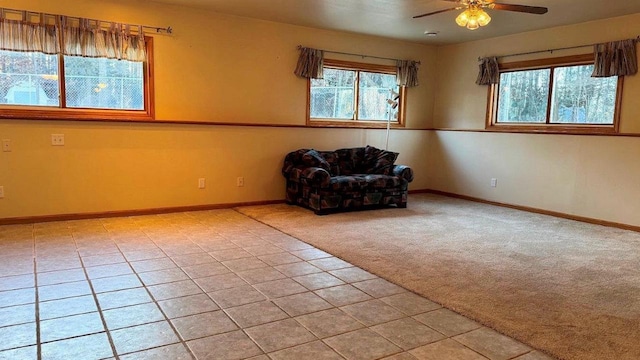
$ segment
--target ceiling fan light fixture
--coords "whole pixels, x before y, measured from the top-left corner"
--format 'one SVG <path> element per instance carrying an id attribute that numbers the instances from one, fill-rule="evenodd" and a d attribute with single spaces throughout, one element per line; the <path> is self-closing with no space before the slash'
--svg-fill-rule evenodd
<path id="1" fill-rule="evenodd" d="M 484 10 L 480 9 L 478 13 L 478 18 L 477 16 L 478 24 L 481 26 L 485 26 L 490 23 L 491 19 L 491 18 L 488 13 L 487 14 Z"/>
<path id="2" fill-rule="evenodd" d="M 478 21 L 476 17 L 471 17 L 473 18 L 470 18 L 466 26 L 467 29 L 471 30 L 475 30 L 479 28 L 480 26 Z"/>
<path id="3" fill-rule="evenodd" d="M 486 26 L 491 21 L 491 17 L 481 8 L 472 6 L 466 9 L 456 18 L 456 22 L 459 26 L 464 27 L 470 30 L 475 30 L 482 26 Z"/>
<path id="4" fill-rule="evenodd" d="M 468 9 L 459 14 L 458 16 L 455 20 L 458 25 L 462 27 L 466 27 L 468 23 L 469 19 Z"/>

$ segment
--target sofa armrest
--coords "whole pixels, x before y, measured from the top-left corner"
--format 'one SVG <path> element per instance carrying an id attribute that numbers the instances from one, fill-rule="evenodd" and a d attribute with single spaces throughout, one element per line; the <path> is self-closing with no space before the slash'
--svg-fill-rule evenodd
<path id="1" fill-rule="evenodd" d="M 283 166 L 281 171 L 283 176 L 286 178 L 292 177 L 293 172 L 297 171 L 297 170 L 304 166 L 302 162 L 302 155 L 308 151 L 308 149 L 300 149 L 295 151 L 288 153 L 285 158 Z"/>
<path id="2" fill-rule="evenodd" d="M 403 165 L 394 165 L 392 172 L 396 176 L 403 178 L 409 182 L 413 180 L 414 176 L 413 171 L 409 166 Z"/>
<path id="3" fill-rule="evenodd" d="M 330 173 L 326 170 L 322 168 L 318 167 L 308 167 L 303 169 L 300 175 L 300 183 L 310 186 L 324 188 L 330 187 Z"/>

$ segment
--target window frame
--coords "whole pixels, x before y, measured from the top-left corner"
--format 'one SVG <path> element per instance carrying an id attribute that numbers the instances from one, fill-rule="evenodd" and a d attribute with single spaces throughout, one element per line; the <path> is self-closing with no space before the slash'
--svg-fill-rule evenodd
<path id="1" fill-rule="evenodd" d="M 498 123 L 497 118 L 499 95 L 499 84 L 490 85 L 488 91 L 485 129 L 494 131 L 507 132 L 522 132 L 572 134 L 612 134 L 619 133 L 620 123 L 620 113 L 624 80 L 624 76 L 618 76 L 617 83 L 613 124 L 560 124 L 550 123 L 550 116 L 553 94 L 553 81 L 554 69 L 558 67 L 589 65 L 594 64 L 594 54 L 583 54 L 562 57 L 531 60 L 499 64 L 500 73 L 527 70 L 550 69 L 550 89 L 547 102 L 547 114 L 545 123 L 510 123 L 506 122 Z"/>
<path id="2" fill-rule="evenodd" d="M 109 121 L 144 121 L 155 120 L 155 116 L 153 54 L 153 38 L 145 35 L 146 55 L 146 59 L 143 63 L 143 70 L 144 110 L 95 109 L 89 108 L 73 108 L 63 107 L 66 95 L 65 87 L 64 60 L 65 55 L 61 53 L 57 54 L 58 58 L 58 69 L 60 98 L 60 103 L 59 107 L 49 106 L 11 105 L 4 104 L 0 105 L 0 119 L 45 120 L 86 120 Z"/>
<path id="3" fill-rule="evenodd" d="M 331 59 L 325 59 L 323 68 L 328 68 L 342 70 L 357 71 L 356 80 L 354 86 L 354 114 L 358 113 L 360 79 L 359 75 L 360 71 L 367 72 L 396 75 L 396 67 L 391 65 L 385 65 L 362 63 Z M 307 108 L 306 125 L 312 127 L 338 127 L 361 128 L 387 128 L 387 121 L 383 120 L 369 120 L 347 119 L 322 119 L 311 118 L 311 79 L 307 79 Z M 398 119 L 390 122 L 390 128 L 405 128 L 406 102 L 406 86 L 399 86 L 398 115 Z"/>

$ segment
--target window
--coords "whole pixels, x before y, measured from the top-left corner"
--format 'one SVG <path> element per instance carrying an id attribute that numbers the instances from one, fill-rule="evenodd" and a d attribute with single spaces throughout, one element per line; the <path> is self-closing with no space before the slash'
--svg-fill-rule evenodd
<path id="1" fill-rule="evenodd" d="M 152 39 L 147 38 L 146 43 L 148 58 L 145 62 L 63 55 L 49 55 L 37 52 L 0 51 L 0 117 L 7 118 L 34 119 L 113 119 L 132 120 L 153 119 L 153 90 L 151 81 L 152 57 Z"/>
<path id="2" fill-rule="evenodd" d="M 386 127 L 387 121 L 391 122 L 393 127 L 403 126 L 405 89 L 396 84 L 396 70 L 395 66 L 389 66 L 355 63 L 327 59 L 324 63 L 324 79 L 309 79 L 309 119 L 308 124 L 320 126 Z"/>
<path id="3" fill-rule="evenodd" d="M 618 116 L 622 85 L 622 77 L 592 78 L 593 66 L 593 55 L 568 57 L 506 64 L 501 64 L 500 83 L 490 87 L 490 98 L 487 127 L 493 129 L 513 131 L 589 132 L 618 132 Z"/>

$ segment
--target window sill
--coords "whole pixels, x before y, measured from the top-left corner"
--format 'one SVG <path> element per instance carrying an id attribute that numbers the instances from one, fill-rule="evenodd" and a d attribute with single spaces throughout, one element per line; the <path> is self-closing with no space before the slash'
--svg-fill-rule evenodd
<path id="1" fill-rule="evenodd" d="M 387 121 L 365 121 L 357 120 L 359 121 L 349 120 L 309 120 L 307 123 L 308 126 L 313 127 L 324 127 L 347 128 L 361 128 L 386 129 L 387 125 Z M 401 124 L 397 122 L 391 122 L 390 127 L 393 128 L 405 128 L 404 124 Z"/>
<path id="2" fill-rule="evenodd" d="M 148 121 L 156 119 L 152 111 L 130 110 L 112 110 L 90 109 L 58 109 L 31 107 L 18 109 L 13 107 L 0 107 L 0 119 L 40 120 L 52 120 L 77 121 L 85 120 L 104 121 Z"/>
<path id="3" fill-rule="evenodd" d="M 494 132 L 528 133 L 538 133 L 561 134 L 605 134 L 610 135 L 618 133 L 618 129 L 613 125 L 596 125 L 578 126 L 556 125 L 529 125 L 521 124 L 515 125 L 499 124 L 494 124 L 486 127 L 486 130 Z"/>

